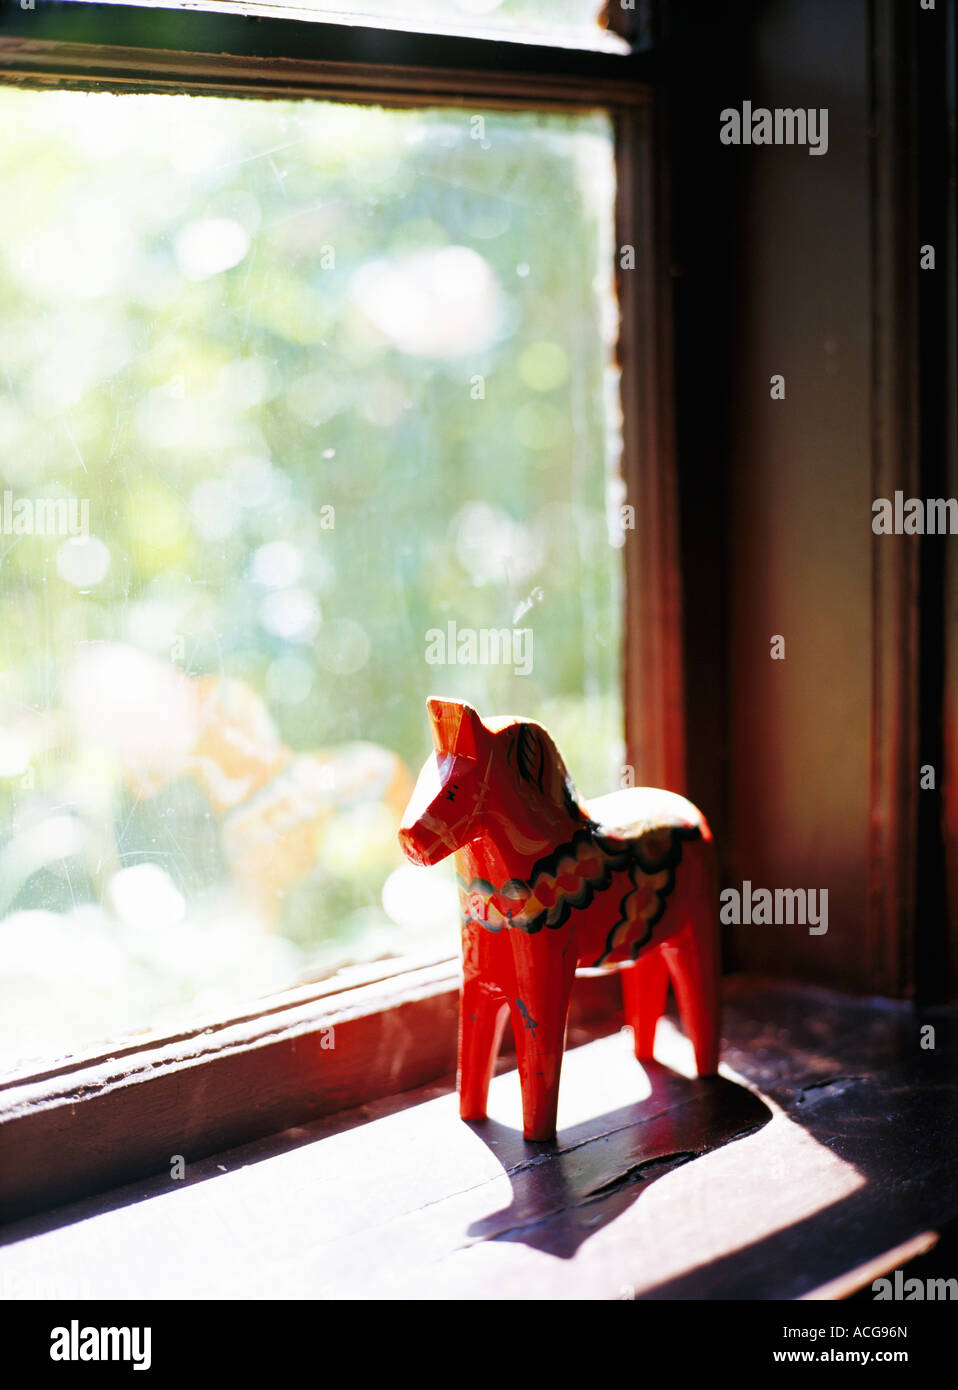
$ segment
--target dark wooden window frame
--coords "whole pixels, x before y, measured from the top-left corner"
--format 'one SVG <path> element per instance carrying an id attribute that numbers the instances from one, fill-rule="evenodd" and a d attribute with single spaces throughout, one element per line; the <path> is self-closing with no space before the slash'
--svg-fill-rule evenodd
<path id="1" fill-rule="evenodd" d="M 667 237 L 667 194 L 661 156 L 666 115 L 654 48 L 622 55 L 491 39 L 445 37 L 259 15 L 234 13 L 40 0 L 26 12 L 13 0 L 0 14 L 0 82 L 24 87 L 362 101 L 401 106 L 450 105 L 573 111 L 605 109 L 614 119 L 617 163 L 616 247 L 635 247 L 635 269 L 617 269 L 625 495 L 635 509 L 635 530 L 626 533 L 623 669 L 627 751 L 637 781 L 680 788 L 685 784 L 681 606 L 671 370 L 671 285 Z M 74 1055 L 49 1066 L 0 1078 L 0 1220 L 13 1218 L 168 1169 L 175 1154 L 188 1162 L 233 1145 L 450 1074 L 455 1068 L 458 962 L 408 959 L 340 972 L 335 978 L 257 1001 L 246 1011 L 168 1036 L 153 1035 Z M 615 977 L 579 981 L 572 1022 L 614 1015 L 621 999 Z M 649 6 L 640 6 L 641 34 L 648 33 Z"/>

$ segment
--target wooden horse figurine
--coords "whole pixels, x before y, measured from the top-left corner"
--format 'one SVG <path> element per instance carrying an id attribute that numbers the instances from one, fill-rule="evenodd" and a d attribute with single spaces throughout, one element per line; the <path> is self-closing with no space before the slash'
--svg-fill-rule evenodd
<path id="1" fill-rule="evenodd" d="M 485 1118 L 488 1090 L 507 1015 L 511 1015 L 521 1083 L 525 1139 L 543 1141 L 555 1136 L 559 1080 L 573 978 L 577 966 L 622 968 L 626 1018 L 633 1028 L 637 1058 L 651 1058 L 656 1025 L 664 1009 L 670 975 L 700 1076 L 717 1071 L 719 1040 L 717 886 L 711 833 L 702 814 L 682 796 L 651 788 L 628 788 L 586 803 L 578 797 L 559 752 L 544 726 L 510 716 L 483 721 L 473 707 L 461 701 L 430 698 L 427 704 L 436 749 L 423 768 L 401 824 L 399 840 L 408 859 L 429 866 L 455 853 L 462 913 L 463 971 L 459 1041 L 459 1094 L 462 1119 Z"/>

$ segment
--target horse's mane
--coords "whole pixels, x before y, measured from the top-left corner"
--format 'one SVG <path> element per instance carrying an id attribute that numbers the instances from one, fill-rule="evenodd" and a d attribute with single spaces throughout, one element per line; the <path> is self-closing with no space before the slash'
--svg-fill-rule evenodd
<path id="1" fill-rule="evenodd" d="M 516 770 L 521 783 L 536 790 L 543 799 L 563 808 L 576 819 L 586 814 L 563 758 L 550 734 L 543 726 L 533 721 L 520 721 L 516 728 Z"/>

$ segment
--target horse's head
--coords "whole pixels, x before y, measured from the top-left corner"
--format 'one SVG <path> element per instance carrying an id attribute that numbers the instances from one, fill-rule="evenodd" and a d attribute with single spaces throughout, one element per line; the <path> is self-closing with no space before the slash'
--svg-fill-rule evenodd
<path id="1" fill-rule="evenodd" d="M 584 821 L 585 816 L 560 754 L 543 726 L 512 716 L 483 721 L 473 707 L 461 701 L 430 698 L 427 704 L 436 749 L 423 768 L 399 829 L 400 844 L 408 858 L 419 865 L 433 865 L 487 831 L 518 854 L 540 854 L 555 842 L 556 828 Z"/>
<path id="2" fill-rule="evenodd" d="M 494 737 L 473 707 L 464 702 L 431 697 L 426 701 L 436 750 L 424 765 L 400 825 L 399 840 L 406 856 L 415 863 L 428 866 L 438 862 L 474 838 L 481 829 L 479 818 Z"/>

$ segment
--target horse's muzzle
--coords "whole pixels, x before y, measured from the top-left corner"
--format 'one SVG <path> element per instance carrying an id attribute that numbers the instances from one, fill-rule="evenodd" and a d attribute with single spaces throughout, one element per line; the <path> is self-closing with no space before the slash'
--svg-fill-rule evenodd
<path id="1" fill-rule="evenodd" d="M 399 834 L 399 842 L 405 856 L 412 862 L 421 866 L 428 866 L 435 862 L 434 853 L 439 846 L 434 836 L 429 836 L 430 844 L 423 843 L 424 839 L 420 828 L 416 826 L 400 827 Z"/>

